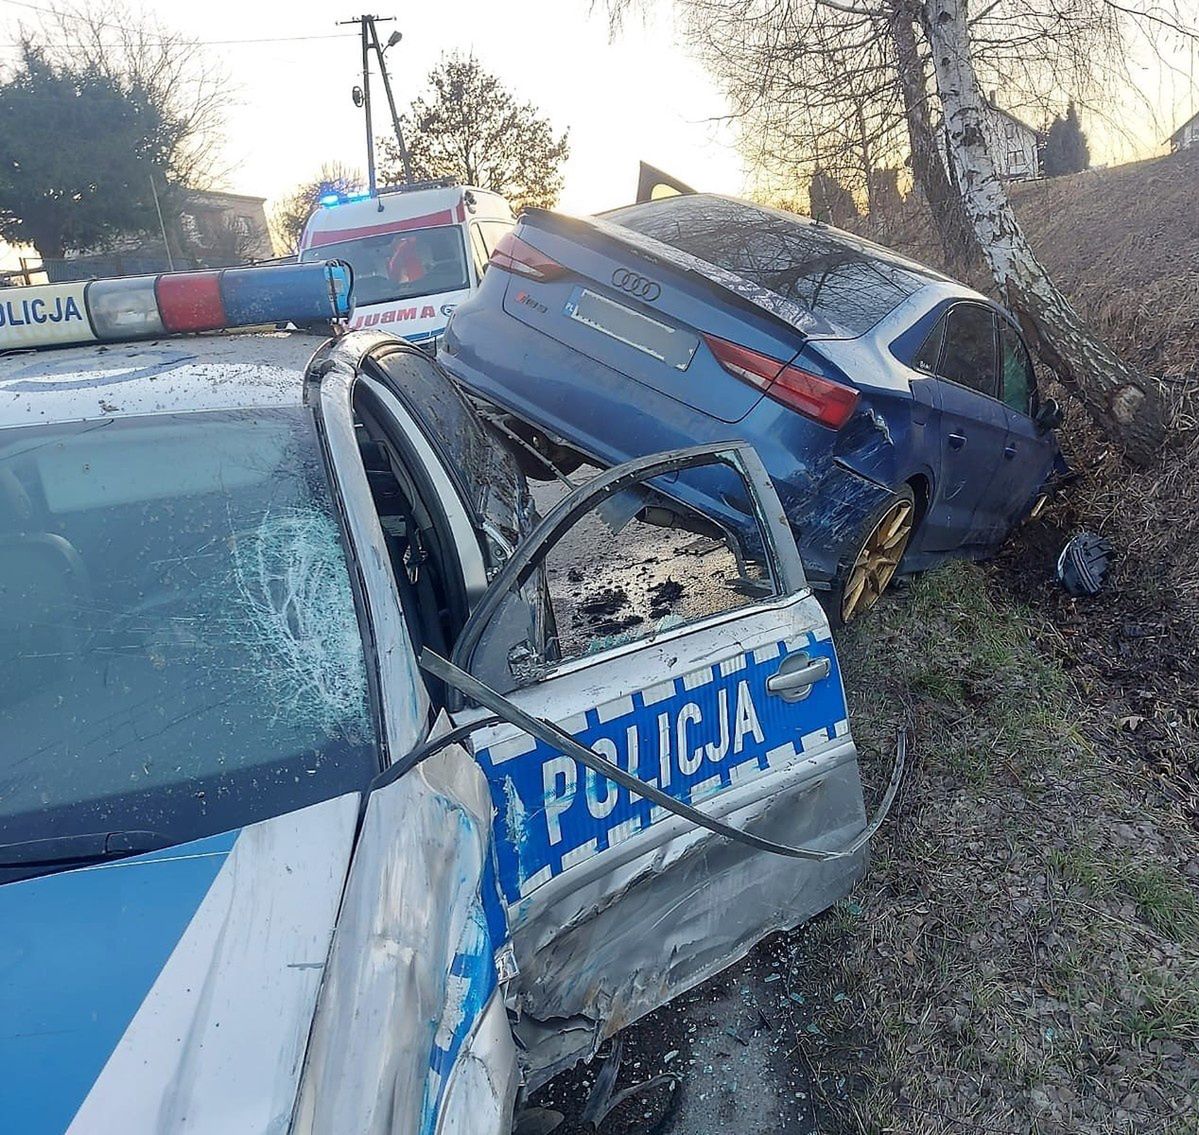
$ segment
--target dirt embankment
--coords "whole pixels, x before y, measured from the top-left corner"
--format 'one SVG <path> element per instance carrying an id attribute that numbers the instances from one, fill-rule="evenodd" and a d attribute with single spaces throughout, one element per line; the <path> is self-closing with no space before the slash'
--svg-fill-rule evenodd
<path id="1" fill-rule="evenodd" d="M 1072 644 L 1077 659 L 1108 691 L 1114 710 L 1123 702 L 1135 745 L 1153 761 L 1194 816 L 1199 816 L 1199 738 L 1194 729 L 1199 697 L 1199 355 L 1199 152 L 1194 152 L 1011 187 L 1014 206 L 1039 258 L 1088 323 L 1123 357 L 1160 381 L 1175 422 L 1171 442 L 1156 467 L 1138 472 L 1128 468 L 1094 427 L 1079 404 L 1046 376 L 1042 380 L 1064 404 L 1068 416 L 1060 437 L 1077 479 L 1069 492 L 1041 521 L 1022 532 L 999 560 L 1001 585 L 1042 608 Z M 1100 531 L 1116 544 L 1120 557 L 1108 594 L 1092 603 L 1070 603 L 1048 583 L 1048 564 L 1067 535 L 1082 528 Z M 863 232 L 936 266 L 941 254 L 925 210 L 911 198 L 900 213 L 876 222 L 863 220 Z M 983 291 L 993 290 L 981 264 L 969 282 Z"/>
<path id="2" fill-rule="evenodd" d="M 1199 154 L 1182 155 L 1013 188 L 1015 208 L 1040 259 L 1086 320 L 1125 358 L 1160 380 L 1174 415 L 1173 438 L 1154 469 L 1131 471 L 1061 388 L 1050 389 L 1067 407 L 1062 446 L 1078 476 L 1066 495 L 983 569 L 957 565 L 918 582 L 845 636 L 846 676 L 859 701 L 854 727 L 895 717 L 898 700 L 912 725 L 918 756 L 901 808 L 864 890 L 860 926 L 829 918 L 797 936 L 800 953 L 831 959 L 812 973 L 815 984 L 844 989 L 856 980 L 853 1019 L 844 1006 L 828 1023 L 829 1042 L 810 1055 L 820 1084 L 846 1077 L 842 1047 L 859 1046 L 863 1030 L 875 1041 L 852 1096 L 827 1098 L 821 1131 L 1199 1132 L 1199 567 Z M 1120 556 L 1107 590 L 1090 601 L 1071 600 L 1052 581 L 1053 558 L 1066 537 L 1084 527 L 1109 536 Z M 911 207 L 870 235 L 933 263 L 938 253 L 927 219 Z"/>
<path id="3" fill-rule="evenodd" d="M 1199 378 L 1199 150 L 1057 178 L 1011 185 L 1010 192 L 1017 215 L 1039 259 L 1088 323 L 1131 363 L 1172 380 Z M 924 263 L 943 268 L 941 250 L 922 203 L 910 196 L 900 211 L 882 218 L 863 218 L 855 229 Z M 966 281 L 983 291 L 992 291 L 989 275 L 980 264 Z"/>

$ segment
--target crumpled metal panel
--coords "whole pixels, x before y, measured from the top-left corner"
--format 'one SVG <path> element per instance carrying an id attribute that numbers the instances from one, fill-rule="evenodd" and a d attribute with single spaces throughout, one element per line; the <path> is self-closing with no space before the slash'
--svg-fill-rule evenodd
<path id="1" fill-rule="evenodd" d="M 847 462 L 838 459 L 828 465 L 812 493 L 800 498 L 792 498 L 787 517 L 804 549 L 813 548 L 833 550 L 823 571 L 812 573 L 818 578 L 830 575 L 836 570 L 837 561 L 855 549 L 868 519 L 886 502 L 894 498 L 892 490 L 851 468 Z M 877 445 L 885 444 L 877 434 Z"/>
<path id="2" fill-rule="evenodd" d="M 768 933 L 801 924 L 848 893 L 865 871 L 868 852 L 828 863 L 802 863 L 756 852 L 706 832 L 692 831 L 543 904 L 512 936 L 520 969 L 517 1034 L 521 1039 L 530 1091 L 581 1057 L 590 1056 L 607 1037 L 737 961 Z M 727 823 L 777 841 L 831 849 L 850 841 L 866 824 L 857 766 L 849 739 L 839 751 L 779 775 L 765 797 L 723 816 Z M 546 1023 L 560 1035 L 546 1038 Z"/>
<path id="3" fill-rule="evenodd" d="M 484 1135 L 508 1130 L 517 1083 L 515 1048 L 496 986 L 494 954 L 506 933 L 490 875 L 490 801 L 484 775 L 461 746 L 452 745 L 370 797 L 309 1047 L 292 1131 L 306 1135 L 351 1131 L 359 1135 L 430 1135 L 441 1129 Z"/>
<path id="4" fill-rule="evenodd" d="M 521 1061 L 531 1088 L 598 1047 L 603 1039 L 737 960 L 766 934 L 807 919 L 846 894 L 865 869 L 865 851 L 830 862 L 804 862 L 773 856 L 708 833 L 615 785 L 508 725 L 479 732 L 477 756 L 489 775 L 496 812 L 494 843 L 520 975 L 509 991 L 520 1014 Z M 838 851 L 866 828 L 865 810 L 841 683 L 827 625 L 814 599 L 800 595 L 699 630 L 682 629 L 619 651 L 620 659 L 568 665 L 547 681 L 510 695 L 515 705 L 550 721 L 644 780 L 726 822 L 787 845 Z M 802 701 L 788 702 L 768 692 L 765 681 L 796 651 L 830 659 L 830 673 Z"/>
<path id="5" fill-rule="evenodd" d="M 660 672 L 660 681 L 627 692 L 614 689 L 599 701 L 592 718 L 581 714 L 565 723 L 575 739 L 686 804 L 698 804 L 727 794 L 801 758 L 827 750 L 847 718 L 835 653 L 829 638 L 769 625 L 775 614 L 753 620 L 778 638 L 744 650 L 731 636 L 747 629 L 731 627 L 708 657 L 681 659 L 687 647 L 673 646 L 677 673 Z M 575 761 L 540 740 L 530 744 L 523 733 L 511 739 L 481 744 L 478 756 L 490 778 L 495 808 L 494 834 L 499 880 L 506 902 L 517 904 L 568 871 L 599 859 L 610 865 L 625 858 L 620 845 L 667 820 L 660 807 L 588 770 L 579 770 Z M 786 655 L 799 651 L 829 661 L 829 677 L 815 685 L 801 706 L 768 693 L 766 685 Z"/>

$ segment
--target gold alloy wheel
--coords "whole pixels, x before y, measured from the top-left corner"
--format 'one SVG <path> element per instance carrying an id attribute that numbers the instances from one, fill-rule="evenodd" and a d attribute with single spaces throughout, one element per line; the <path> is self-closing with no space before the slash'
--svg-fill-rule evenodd
<path id="1" fill-rule="evenodd" d="M 845 623 L 872 607 L 890 582 L 898 567 L 912 532 L 914 509 L 912 500 L 897 499 L 882 517 L 863 545 L 848 576 L 841 603 L 841 618 Z"/>

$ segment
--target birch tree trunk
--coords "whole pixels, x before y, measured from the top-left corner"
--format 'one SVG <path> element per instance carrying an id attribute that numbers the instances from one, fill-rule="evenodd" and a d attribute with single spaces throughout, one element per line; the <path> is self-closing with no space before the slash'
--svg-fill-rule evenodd
<path id="1" fill-rule="evenodd" d="M 971 59 L 966 0 L 925 0 L 926 28 L 962 201 L 995 280 L 1041 358 L 1082 402 L 1093 419 L 1133 462 L 1147 465 L 1159 455 L 1167 431 L 1166 414 L 1160 392 L 1153 380 L 1134 371 L 1089 331 L 1036 258 L 1016 218 L 988 150 L 983 129 L 984 110 Z"/>
<path id="2" fill-rule="evenodd" d="M 932 129 L 924 64 L 919 55 L 914 24 L 920 17 L 919 5 L 906 0 L 899 0 L 892 6 L 889 31 L 895 51 L 896 67 L 903 103 L 914 177 L 926 199 L 950 270 L 954 274 L 965 278 L 978 251 L 974 233 L 957 189 L 950 181 Z"/>

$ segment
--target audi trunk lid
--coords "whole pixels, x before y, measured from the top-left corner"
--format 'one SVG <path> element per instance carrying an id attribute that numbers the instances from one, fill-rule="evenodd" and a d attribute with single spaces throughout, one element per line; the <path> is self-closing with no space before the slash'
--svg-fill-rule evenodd
<path id="1" fill-rule="evenodd" d="M 507 314 L 605 367 L 696 410 L 726 422 L 740 421 L 763 396 L 757 388 L 730 375 L 714 357 L 703 336 L 711 335 L 743 345 L 785 363 L 793 360 L 803 346 L 803 335 L 768 312 L 735 295 L 700 272 L 685 267 L 667 246 L 645 241 L 626 241 L 618 227 L 535 209 L 525 212 L 514 234 L 552 264 L 539 280 L 524 274 L 509 274 L 504 300 Z"/>

